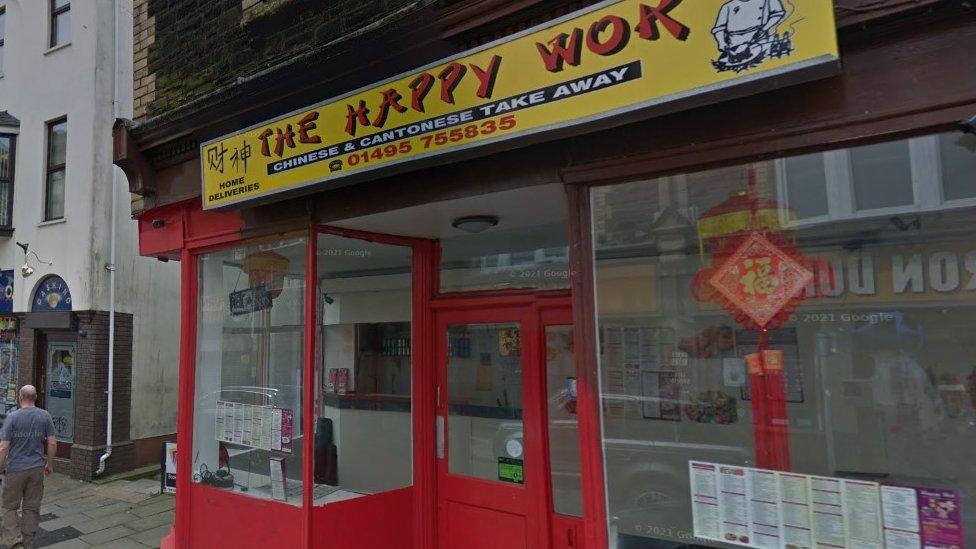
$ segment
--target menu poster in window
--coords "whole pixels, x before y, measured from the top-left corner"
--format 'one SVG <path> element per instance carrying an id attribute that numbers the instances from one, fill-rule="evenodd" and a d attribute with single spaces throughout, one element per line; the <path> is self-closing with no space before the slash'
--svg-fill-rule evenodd
<path id="1" fill-rule="evenodd" d="M 680 385 L 677 372 L 642 372 L 642 416 L 646 419 L 658 419 L 670 421 L 681 421 Z"/>
<path id="2" fill-rule="evenodd" d="M 923 547 L 927 549 L 953 549 L 964 547 L 965 536 L 963 530 L 961 504 L 961 498 L 957 491 L 949 489 L 927 488 L 917 488 L 901 486 L 883 486 L 882 490 L 883 512 L 883 523 L 887 547 L 901 549 L 917 549 Z"/>
<path id="3" fill-rule="evenodd" d="M 750 511 L 748 505 L 749 498 L 747 493 L 748 481 L 746 468 L 729 466 L 719 466 L 719 505 L 721 522 L 720 526 L 723 541 L 734 544 L 752 546 L 750 535 L 749 520 Z"/>
<path id="4" fill-rule="evenodd" d="M 828 548 L 883 549 L 880 485 L 876 483 L 690 461 L 692 511 L 695 536 L 703 539 L 763 549 L 785 547 L 794 549 L 820 547 Z"/>
<path id="5" fill-rule="evenodd" d="M 281 440 L 280 445 L 283 452 L 291 453 L 292 451 L 294 428 L 294 414 L 293 410 L 287 409 L 281 409 L 281 427 L 280 434 Z"/>
<path id="6" fill-rule="evenodd" d="M 689 462 L 692 509 L 694 531 L 696 536 L 707 539 L 720 539 L 720 524 L 717 477 L 718 473 L 718 466 L 714 464 L 697 462 Z"/>
<path id="7" fill-rule="evenodd" d="M 845 538 L 844 511 L 843 501 L 841 493 L 841 481 L 837 479 L 818 477 L 811 477 L 812 530 L 815 544 L 821 546 L 846 547 Z"/>
<path id="8" fill-rule="evenodd" d="M 813 546 L 810 513 L 810 507 L 809 476 L 803 475 L 779 473 L 779 499 L 782 516 L 782 527 L 785 545 L 789 547 L 808 548 Z"/>
<path id="9" fill-rule="evenodd" d="M 843 484 L 844 502 L 847 520 L 846 526 L 851 546 L 857 549 L 883 549 L 882 520 L 880 502 L 880 487 L 877 483 L 861 481 L 845 480 Z"/>
<path id="10" fill-rule="evenodd" d="M 963 548 L 965 540 L 963 533 L 961 503 L 960 495 L 956 490 L 918 488 L 918 504 L 920 516 L 921 531 L 924 547 L 935 549 Z"/>

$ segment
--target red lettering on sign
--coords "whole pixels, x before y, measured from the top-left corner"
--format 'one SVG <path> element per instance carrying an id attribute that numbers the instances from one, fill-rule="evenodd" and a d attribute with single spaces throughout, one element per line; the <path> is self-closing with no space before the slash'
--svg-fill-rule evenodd
<path id="1" fill-rule="evenodd" d="M 433 86 L 435 78 L 430 74 L 425 72 L 417 76 L 409 85 L 412 91 L 411 98 L 411 107 L 418 112 L 425 112 L 425 110 L 423 102 Z"/>
<path id="2" fill-rule="evenodd" d="M 361 126 L 370 126 L 371 124 L 368 115 L 370 111 L 367 107 L 365 100 L 360 100 L 358 109 L 352 106 L 347 104 L 347 121 L 345 129 L 346 133 L 352 136 L 356 135 L 357 122 Z"/>
<path id="3" fill-rule="evenodd" d="M 629 25 L 623 18 L 616 16 L 608 15 L 591 25 L 587 34 L 587 46 L 590 51 L 602 56 L 607 56 L 615 54 L 621 51 L 628 44 L 630 37 L 630 29 Z M 606 41 L 601 41 L 601 34 L 609 27 L 613 28 L 609 37 Z"/>
<path id="4" fill-rule="evenodd" d="M 472 63 L 470 66 L 478 79 L 480 84 L 476 95 L 481 98 L 491 98 L 502 59 L 499 55 L 493 55 L 486 70 Z"/>
<path id="5" fill-rule="evenodd" d="M 270 137 L 275 133 L 271 128 L 267 128 L 259 135 L 259 139 L 261 142 L 261 154 L 266 157 L 271 157 L 269 142 Z"/>
<path id="6" fill-rule="evenodd" d="M 298 132 L 299 142 L 305 144 L 314 144 L 321 143 L 321 137 L 316 135 L 310 135 L 309 133 L 317 128 L 317 124 L 315 122 L 319 117 L 319 111 L 313 111 L 306 114 L 299 122 L 298 126 L 299 130 Z"/>
<path id="7" fill-rule="evenodd" d="M 681 4 L 682 0 L 660 0 L 658 6 L 653 8 L 643 4 L 639 5 L 639 22 L 635 28 L 641 37 L 648 40 L 658 40 L 661 36 L 656 23 L 660 22 L 669 33 L 675 38 L 683 41 L 687 39 L 691 31 L 689 27 L 679 22 L 670 16 L 669 12 Z"/>
<path id="8" fill-rule="evenodd" d="M 467 70 L 465 66 L 456 62 L 452 62 L 439 73 L 438 77 L 441 81 L 441 99 L 446 103 L 455 104 L 454 92 Z"/>
<path id="9" fill-rule="evenodd" d="M 400 113 L 407 111 L 408 109 L 399 103 L 402 96 L 396 89 L 391 88 L 381 93 L 383 98 L 379 108 L 379 112 L 373 122 L 374 127 L 382 128 L 385 125 L 391 108 Z"/>
<path id="10" fill-rule="evenodd" d="M 285 143 L 290 148 L 294 148 L 296 147 L 294 139 L 295 135 L 291 124 L 287 124 L 284 132 L 279 128 L 275 128 L 275 143 L 274 152 L 276 156 L 280 157 L 283 155 Z"/>
<path id="11" fill-rule="evenodd" d="M 574 28 L 571 35 L 563 33 L 557 36 L 548 43 L 551 50 L 541 43 L 536 43 L 537 48 L 542 58 L 547 70 L 554 73 L 562 71 L 566 62 L 572 66 L 578 66 L 581 58 L 582 38 L 582 29 Z"/>

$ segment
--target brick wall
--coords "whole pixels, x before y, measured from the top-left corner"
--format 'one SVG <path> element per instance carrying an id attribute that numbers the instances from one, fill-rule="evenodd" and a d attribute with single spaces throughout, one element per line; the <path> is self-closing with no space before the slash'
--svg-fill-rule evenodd
<path id="1" fill-rule="evenodd" d="M 48 340 L 57 340 L 59 335 L 75 340 L 76 352 L 74 367 L 74 397 L 75 401 L 74 434 L 70 460 L 63 471 L 78 479 L 91 480 L 105 448 L 107 410 L 106 397 L 108 374 L 108 313 L 101 311 L 84 311 L 76 313 L 78 331 L 46 333 Z M 113 453 L 107 464 L 106 475 L 132 469 L 134 448 L 130 436 L 132 355 L 133 342 L 132 314 L 116 313 L 116 328 L 113 400 Z M 35 370 L 38 358 L 36 346 L 42 333 L 37 329 L 21 328 L 18 337 L 21 352 L 18 361 L 18 384 L 36 383 Z"/>
<path id="2" fill-rule="evenodd" d="M 430 0 L 251 0 L 134 0 L 134 117 L 139 120 L 163 114 L 266 68 L 338 39 L 414 4 L 428 4 Z"/>

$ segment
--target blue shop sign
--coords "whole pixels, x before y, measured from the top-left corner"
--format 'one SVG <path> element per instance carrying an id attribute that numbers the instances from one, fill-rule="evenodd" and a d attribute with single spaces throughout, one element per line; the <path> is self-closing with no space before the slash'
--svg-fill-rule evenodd
<path id="1" fill-rule="evenodd" d="M 13 313 L 14 277 L 14 270 L 2 270 L 0 273 L 0 297 L 0 313 Z"/>
<path id="2" fill-rule="evenodd" d="M 72 305 L 72 301 L 71 294 L 67 285 L 61 277 L 55 275 L 51 275 L 42 280 L 35 291 L 32 301 L 31 312 L 71 311 Z"/>

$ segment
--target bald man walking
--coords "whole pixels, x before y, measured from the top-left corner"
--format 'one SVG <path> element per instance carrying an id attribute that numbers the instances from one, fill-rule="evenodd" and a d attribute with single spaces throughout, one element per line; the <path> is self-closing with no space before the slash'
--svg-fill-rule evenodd
<path id="1" fill-rule="evenodd" d="M 0 499 L 2 510 L 2 534 L 0 538 L 0 547 L 9 548 L 21 545 L 26 549 L 32 549 L 39 521 L 39 512 L 43 495 L 44 477 L 53 473 L 52 461 L 57 448 L 54 424 L 51 415 L 46 411 L 35 406 L 37 392 L 34 386 L 26 385 L 19 390 L 19 408 L 7 416 L 0 431 L 0 469 L 7 466 Z M 18 509 L 22 507 L 22 518 L 18 518 Z"/>

